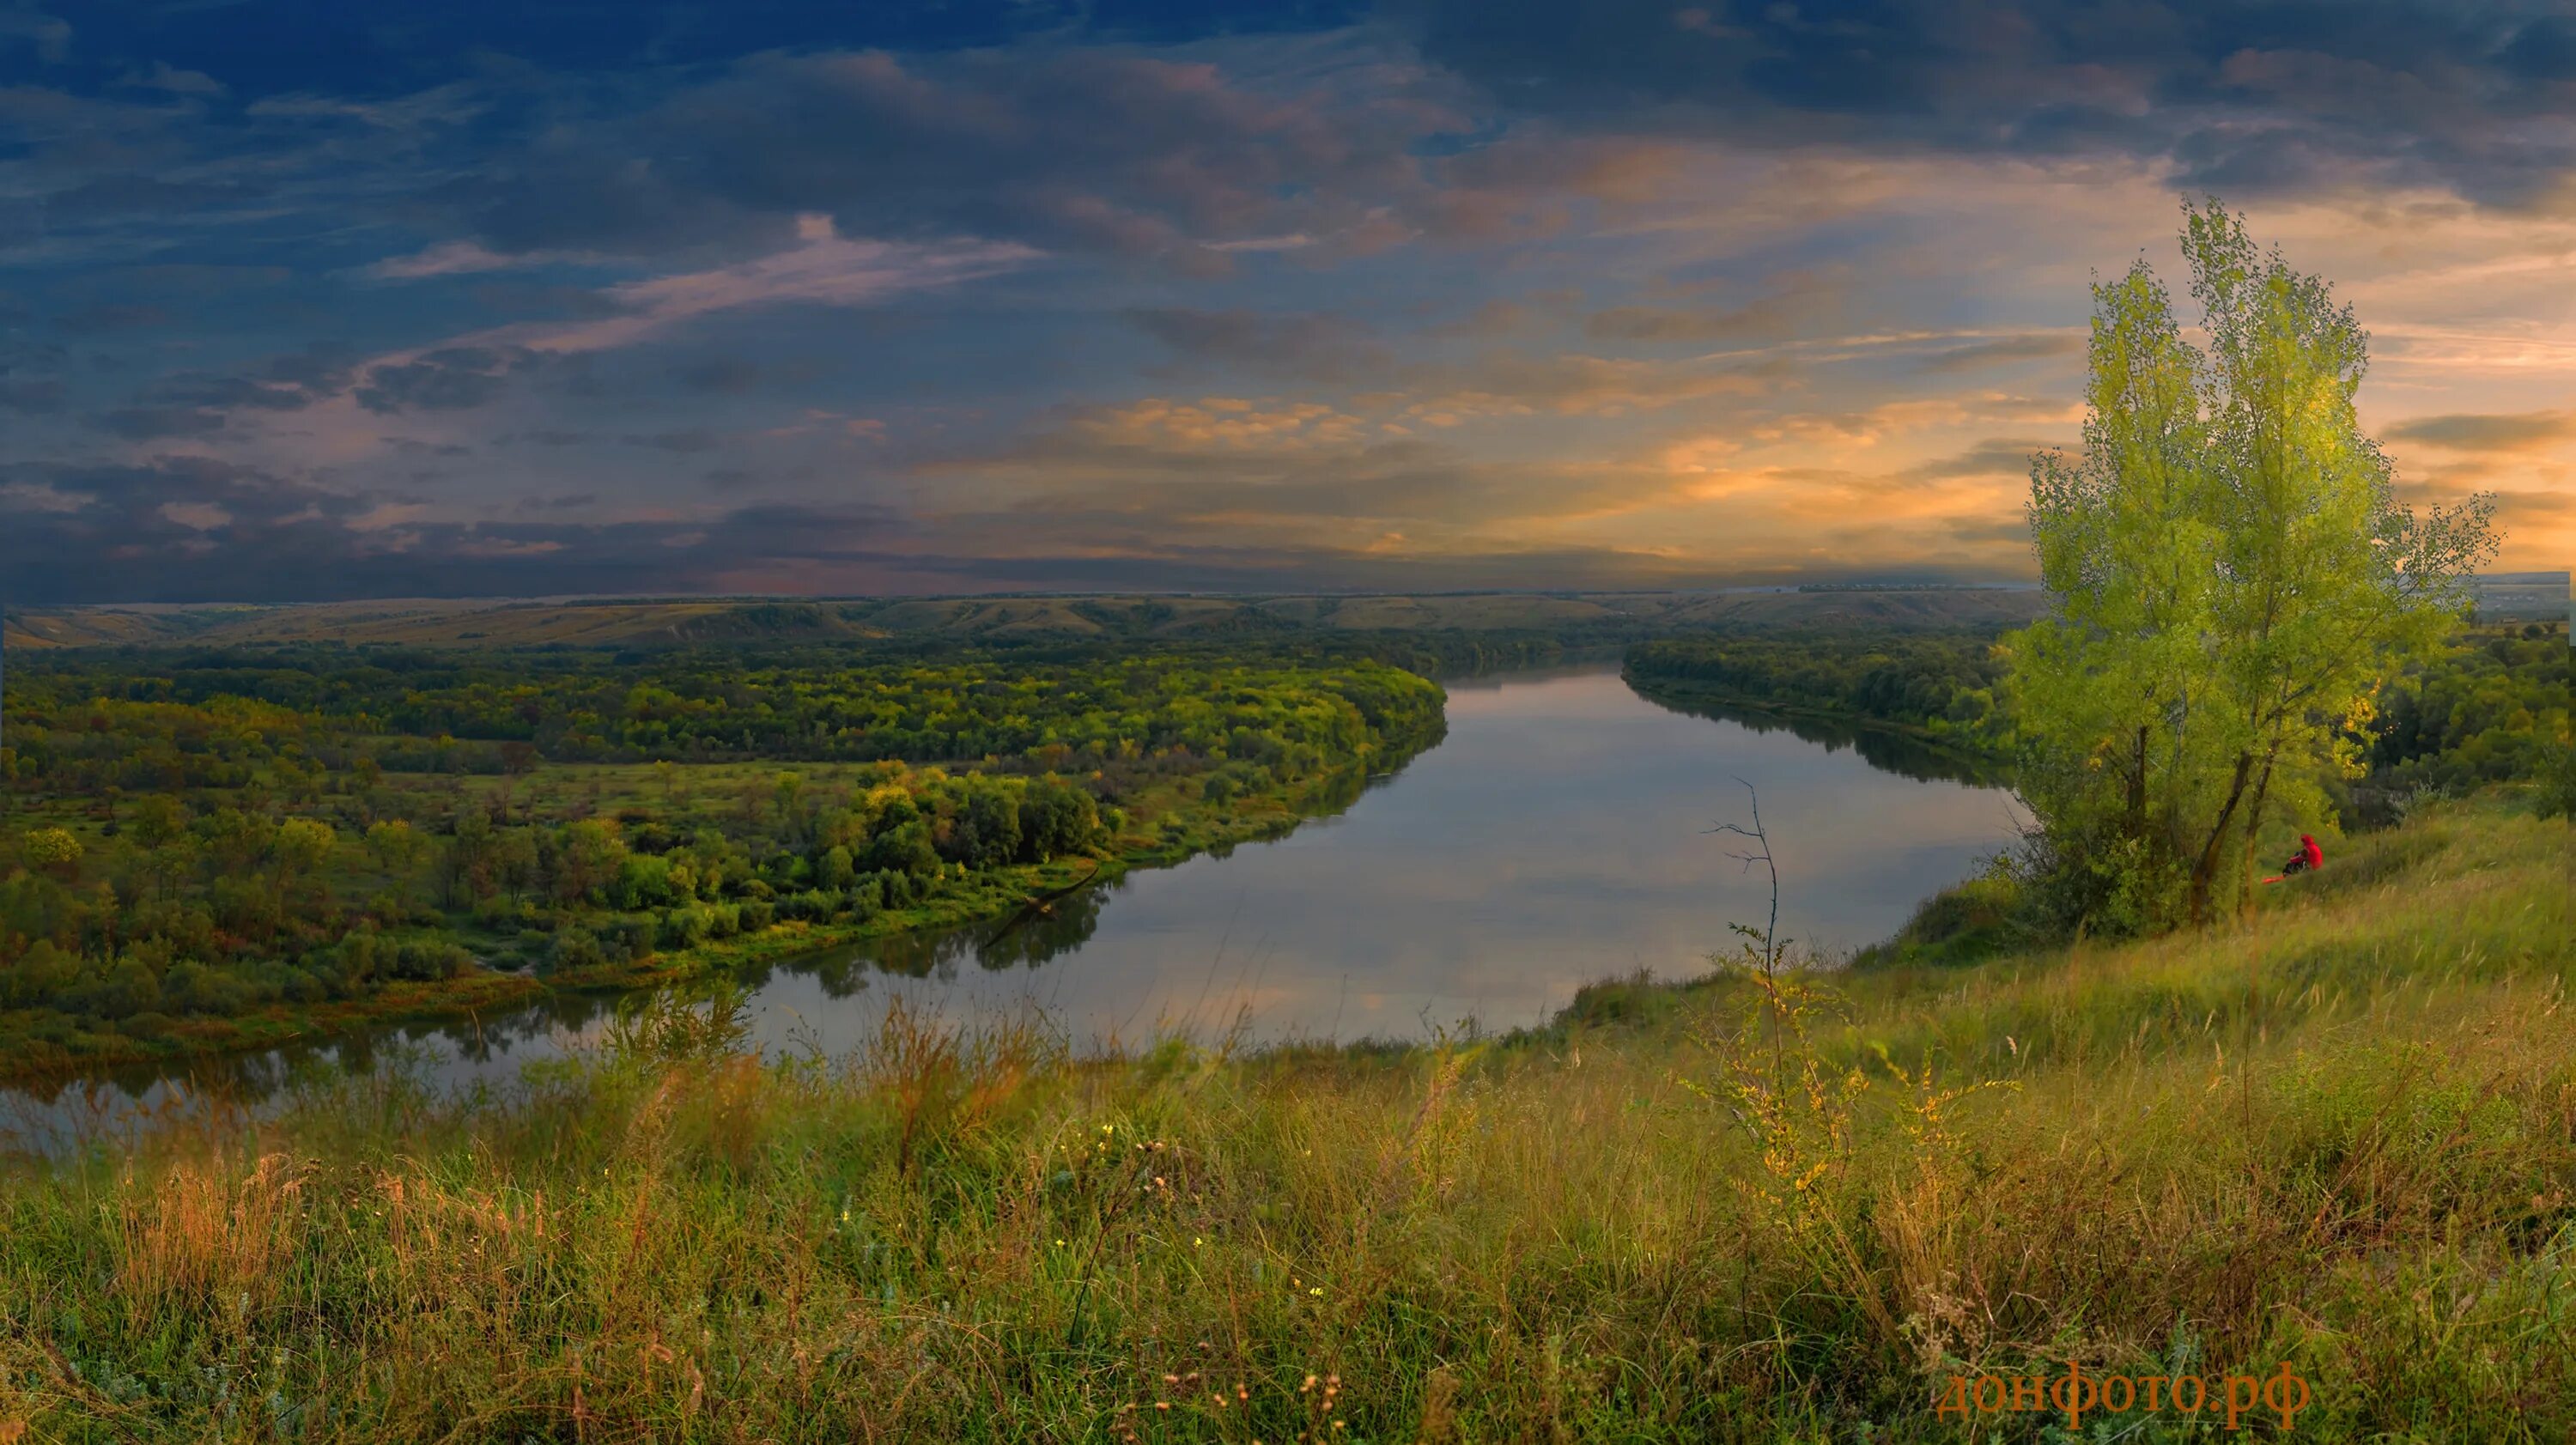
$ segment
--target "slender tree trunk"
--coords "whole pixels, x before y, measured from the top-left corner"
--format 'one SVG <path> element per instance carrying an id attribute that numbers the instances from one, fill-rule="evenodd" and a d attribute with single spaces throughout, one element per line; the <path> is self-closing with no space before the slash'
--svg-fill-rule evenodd
<path id="1" fill-rule="evenodd" d="M 2141 722 L 2136 731 L 2128 793 L 2129 833 L 2133 839 L 2143 839 L 2146 831 L 2147 786 L 2149 726 Z"/>
<path id="2" fill-rule="evenodd" d="M 2251 915 L 2255 872 L 2254 858 L 2259 839 L 2259 830 L 2266 803 L 2269 781 L 2273 773 L 2280 745 L 2277 737 L 2267 749 L 2252 797 L 2242 849 L 2239 910 L 2241 917 Z"/>
<path id="3" fill-rule="evenodd" d="M 2200 850 L 2191 875 L 2189 893 L 2190 922 L 2196 927 L 2207 924 L 2209 895 L 2219 857 L 2229 824 L 2239 803 L 2243 799 L 2255 760 L 2252 753 L 2244 752 L 2236 761 L 2229 795 Z"/>

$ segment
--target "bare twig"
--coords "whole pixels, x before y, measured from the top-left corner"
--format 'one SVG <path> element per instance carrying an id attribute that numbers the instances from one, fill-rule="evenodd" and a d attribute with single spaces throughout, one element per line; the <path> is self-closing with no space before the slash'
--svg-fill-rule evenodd
<path id="1" fill-rule="evenodd" d="M 1741 862 L 1747 872 L 1756 861 L 1766 866 L 1770 883 L 1770 905 L 1768 922 L 1761 936 L 1763 967 L 1766 976 L 1775 974 L 1782 945 L 1777 935 L 1779 884 L 1777 868 L 1759 810 L 1758 793 L 1750 782 L 1736 775 L 1735 780 L 1747 789 L 1753 825 L 1749 828 L 1733 823 L 1723 823 L 1704 831 L 1708 834 L 1730 834 L 1751 839 L 1759 846 L 1760 852 L 1729 853 L 1725 855 Z M 1735 925 L 1749 936 L 1751 930 Z"/>

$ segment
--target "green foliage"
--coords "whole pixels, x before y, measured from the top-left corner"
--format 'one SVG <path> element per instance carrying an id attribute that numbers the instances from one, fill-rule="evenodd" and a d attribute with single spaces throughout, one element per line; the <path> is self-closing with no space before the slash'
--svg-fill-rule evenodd
<path id="1" fill-rule="evenodd" d="M 58 826 L 32 830 L 25 838 L 22 851 L 27 862 L 36 867 L 54 869 L 68 868 L 78 864 L 85 851 L 76 837 Z"/>
<path id="2" fill-rule="evenodd" d="M 2544 773 L 2538 811 L 2542 818 L 2556 817 L 2569 819 L 2571 826 L 2576 826 L 2576 741 L 2571 741 L 2562 733 L 2559 751 Z"/>
<path id="3" fill-rule="evenodd" d="M 2408 660 L 2429 657 L 2469 608 L 2472 570 L 2495 550 L 2486 498 L 2420 518 L 2395 500 L 2391 467 L 2358 425 L 2352 402 L 2366 364 L 2366 336 L 2321 281 L 2257 253 L 2238 219 L 2214 205 L 2188 210 L 2183 244 L 2210 344 L 2194 348 L 2154 272 L 2142 260 L 2122 279 L 2096 286 L 2083 453 L 2034 459 L 2030 515 L 2044 582 L 2060 599 L 2058 614 L 2008 638 L 2010 705 L 2031 755 L 2023 786 L 2049 834 L 2044 870 L 2083 918 L 2151 927 L 2209 918 L 2226 903 L 2247 904 L 2266 823 L 2285 815 L 2315 829 L 2330 824 L 2330 782 L 2359 770 L 2352 739 L 2381 683 Z"/>
<path id="4" fill-rule="evenodd" d="M 279 1005 L 362 1010 L 397 985 L 406 1008 L 551 971 L 625 969 L 678 950 L 683 963 L 823 946 L 858 930 L 961 921 L 1019 908 L 1044 869 L 1068 859 L 1158 858 L 1272 825 L 1437 735 L 1442 694 L 1435 685 L 1377 662 L 1176 652 L 1129 656 L 1017 653 L 924 661 L 910 656 L 554 653 L 433 659 L 304 648 L 215 654 L 97 653 L 52 657 L 11 677 L 9 731 L 39 763 L 11 788 L 31 819 L 0 866 L 0 1058 L 19 1069 L 132 1052 L 145 1034 L 174 1052 L 162 1021 L 240 1019 Z M 1227 822 L 1193 790 L 1220 774 L 1248 822 Z M 685 760 L 592 764 L 562 758 L 633 755 L 648 742 Z M 785 923 L 797 931 L 773 946 L 750 943 Z M 864 760 L 777 765 L 807 756 Z"/>
<path id="5" fill-rule="evenodd" d="M 2400 801 L 2426 793 L 2461 794 L 2496 782 L 2543 781 L 2576 750 L 2569 737 L 2570 651 L 2563 625 L 2481 626 L 2458 635 L 2442 655 L 2414 662 L 2381 693 L 2368 732 L 2369 780 L 2353 789 L 2355 807 L 2373 824 L 2393 821 Z"/>
<path id="6" fill-rule="evenodd" d="M 1990 633 L 1926 632 L 1873 634 L 1841 632 L 1783 636 L 1691 635 L 1633 643 L 1625 652 L 1625 670 L 1631 682 L 1652 695 L 1702 689 L 1722 700 L 1751 705 L 1851 714 L 1906 727 L 1956 747 L 1977 750 L 1999 750 L 2008 742 L 1994 693 L 2004 674 Z"/>
<path id="7" fill-rule="evenodd" d="M 1349 654 L 1300 658 L 1253 651 L 943 650 L 937 658 L 839 648 L 684 650 L 646 654 L 560 650 L 507 655 L 304 647 L 208 652 L 51 652 L 12 664 L 9 737 L 26 759 L 68 790 L 238 787 L 288 751 L 336 769 L 363 755 L 384 772 L 505 774 L 505 742 L 531 743 L 545 761 L 960 762 L 1026 756 L 1037 770 L 1079 774 L 1123 760 L 1227 752 L 1240 732 L 1265 764 L 1299 747 L 1343 757 L 1378 735 L 1403 738 L 1437 730 L 1440 699 L 1415 676 Z"/>

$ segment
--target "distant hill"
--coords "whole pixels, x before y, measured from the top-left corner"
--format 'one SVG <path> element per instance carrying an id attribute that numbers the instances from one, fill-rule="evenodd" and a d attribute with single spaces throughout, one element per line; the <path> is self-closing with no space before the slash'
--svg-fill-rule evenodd
<path id="1" fill-rule="evenodd" d="M 2564 571 L 2485 574 L 2479 578 L 2477 611 L 2482 618 L 2498 621 L 2566 620 L 2571 616 L 2571 573 Z"/>
<path id="2" fill-rule="evenodd" d="M 654 646 L 719 642 L 952 637 L 996 641 L 1032 638 L 1165 638 L 1351 631 L 1601 634 L 1698 627 L 1871 626 L 1897 628 L 2018 625 L 2045 611 L 2046 594 L 2027 588 L 1841 588 L 1817 591 L 1756 590 L 1678 593 L 1519 593 L 1213 596 L 1116 594 L 877 599 L 673 599 L 403 600 L 272 606 L 103 606 L 11 609 L 5 639 L 11 648 L 189 644 L 226 645 L 314 641 L 415 646 Z"/>

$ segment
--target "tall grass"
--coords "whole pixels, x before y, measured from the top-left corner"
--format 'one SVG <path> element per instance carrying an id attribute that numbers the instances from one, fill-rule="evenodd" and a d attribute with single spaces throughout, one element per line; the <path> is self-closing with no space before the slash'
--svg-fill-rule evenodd
<path id="1" fill-rule="evenodd" d="M 227 1119 L 11 1176 L 0 1188 L 0 1440 L 1498 1440 L 2038 1439 L 2040 1416 L 1936 1416 L 1949 1374 L 2295 1368 L 2315 1389 L 2295 1432 L 2320 1438 L 2566 1440 L 2576 1419 L 2576 1047 L 2568 831 L 2489 807 L 2441 813 L 2362 846 L 2236 933 L 2009 958 L 1970 968 L 1790 977 L 1788 1006 L 1743 979 L 1627 1000 L 1628 1021 L 1405 1049 L 1216 1055 L 1179 1040 L 1106 1063 L 1068 1060 L 1037 1029 L 947 1030 L 895 1013 L 875 1047 L 845 1061 L 751 1059 L 725 1001 L 623 1018 L 600 1056 L 475 1099 L 436 1099 L 394 1077 L 350 1081 L 262 1124 Z M 2098 1439 L 2223 1435 L 2213 1415 L 2107 1420 Z"/>

